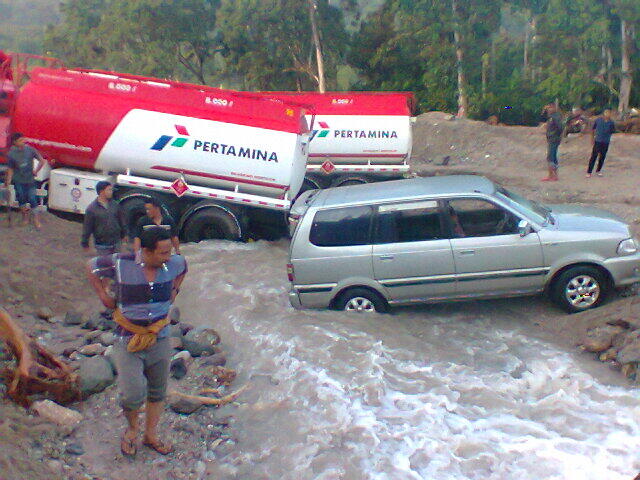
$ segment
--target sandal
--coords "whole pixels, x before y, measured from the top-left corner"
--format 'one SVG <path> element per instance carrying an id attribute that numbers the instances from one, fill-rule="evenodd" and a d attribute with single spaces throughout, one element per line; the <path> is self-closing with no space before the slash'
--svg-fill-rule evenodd
<path id="1" fill-rule="evenodd" d="M 137 454 L 137 450 L 135 438 L 130 439 L 126 438 L 126 434 L 122 437 L 120 446 L 121 448 L 121 453 L 125 456 L 129 457 L 133 457 Z"/>
<path id="2" fill-rule="evenodd" d="M 142 444 L 154 450 L 162 455 L 167 455 L 173 451 L 173 447 L 171 444 L 162 442 L 161 440 L 157 440 L 153 442 L 145 438 Z"/>

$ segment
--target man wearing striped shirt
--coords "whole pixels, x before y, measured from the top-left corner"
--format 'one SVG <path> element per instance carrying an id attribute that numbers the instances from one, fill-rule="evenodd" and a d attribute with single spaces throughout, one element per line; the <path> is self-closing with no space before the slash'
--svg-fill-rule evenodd
<path id="1" fill-rule="evenodd" d="M 89 280 L 105 307 L 115 309 L 114 318 L 117 324 L 115 329 L 118 339 L 114 345 L 114 358 L 117 370 L 121 405 L 128 423 L 128 427 L 122 439 L 121 446 L 122 454 L 135 456 L 139 412 L 146 400 L 146 419 L 143 443 L 163 455 L 172 452 L 172 446 L 157 437 L 157 425 L 164 406 L 169 370 L 171 350 L 168 337 L 168 313 L 187 271 L 186 261 L 181 255 L 171 255 L 172 246 L 170 233 L 162 227 L 151 227 L 141 234 L 141 251 L 139 256 L 132 254 L 116 254 L 97 257 L 89 261 L 87 268 Z M 116 298 L 110 297 L 101 280 L 106 278 L 112 279 L 115 285 Z"/>

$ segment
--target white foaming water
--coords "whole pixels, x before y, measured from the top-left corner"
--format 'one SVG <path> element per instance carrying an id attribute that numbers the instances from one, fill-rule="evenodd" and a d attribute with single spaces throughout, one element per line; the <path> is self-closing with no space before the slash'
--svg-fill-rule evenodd
<path id="1" fill-rule="evenodd" d="M 235 387 L 247 382 L 251 388 L 241 396 L 242 407 L 220 410 L 235 417 L 231 427 L 239 441 L 216 462 L 216 478 L 245 479 L 543 479 L 631 479 L 640 469 L 639 395 L 634 390 L 602 384 L 583 367 L 592 361 L 572 352 L 566 352 L 526 334 L 526 327 L 509 311 L 496 314 L 493 308 L 476 308 L 478 304 L 455 304 L 446 316 L 432 314 L 428 308 L 397 310 L 391 315 L 348 315 L 341 312 L 294 311 L 287 300 L 286 242 L 245 244 L 211 242 L 186 248 L 190 271 L 179 300 L 184 317 L 195 324 L 212 326 L 220 332 L 232 366 L 240 373 Z"/>

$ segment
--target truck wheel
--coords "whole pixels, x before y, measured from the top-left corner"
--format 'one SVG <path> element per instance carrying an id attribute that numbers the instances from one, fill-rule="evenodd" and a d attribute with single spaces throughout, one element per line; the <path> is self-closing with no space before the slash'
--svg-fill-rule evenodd
<path id="1" fill-rule="evenodd" d="M 331 183 L 331 187 L 336 187 L 354 185 L 370 183 L 366 177 L 355 177 L 347 176 L 345 177 L 338 177 Z"/>
<path id="2" fill-rule="evenodd" d="M 361 313 L 383 313 L 387 311 L 387 305 L 385 301 L 380 295 L 373 291 L 366 288 L 350 288 L 340 295 L 335 304 L 338 310 Z"/>
<path id="3" fill-rule="evenodd" d="M 603 302 L 609 292 L 609 284 L 606 278 L 598 269 L 588 266 L 577 266 L 568 269 L 559 276 L 554 282 L 550 292 L 553 299 L 558 305 L 570 313 L 575 313 L 587 310 L 591 308 L 595 308 Z"/>
<path id="4" fill-rule="evenodd" d="M 242 238 L 242 231 L 239 221 L 233 213 L 225 209 L 217 207 L 210 207 L 199 210 L 189 217 L 184 226 L 184 237 L 186 242 L 197 242 L 210 239 L 239 240 Z"/>
<path id="5" fill-rule="evenodd" d="M 320 177 L 313 175 L 305 176 L 302 186 L 298 195 L 299 195 L 305 191 L 315 189 L 322 189 L 327 187 L 327 181 L 320 178 Z"/>
<path id="6" fill-rule="evenodd" d="M 138 220 L 146 214 L 144 206 L 146 196 L 133 196 L 131 197 L 120 200 L 120 206 L 125 224 L 126 232 L 131 241 L 135 236 L 136 232 L 135 232 Z"/>

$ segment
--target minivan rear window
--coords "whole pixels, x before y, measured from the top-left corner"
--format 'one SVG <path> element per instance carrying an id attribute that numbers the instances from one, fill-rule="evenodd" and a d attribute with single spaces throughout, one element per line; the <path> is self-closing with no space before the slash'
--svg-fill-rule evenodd
<path id="1" fill-rule="evenodd" d="M 310 235 L 310 240 L 313 245 L 324 247 L 347 246 L 365 245 L 370 243 L 369 237 L 373 208 L 368 206 L 359 206 L 357 207 L 349 207 L 318 211 L 315 215 L 311 228 Z"/>

